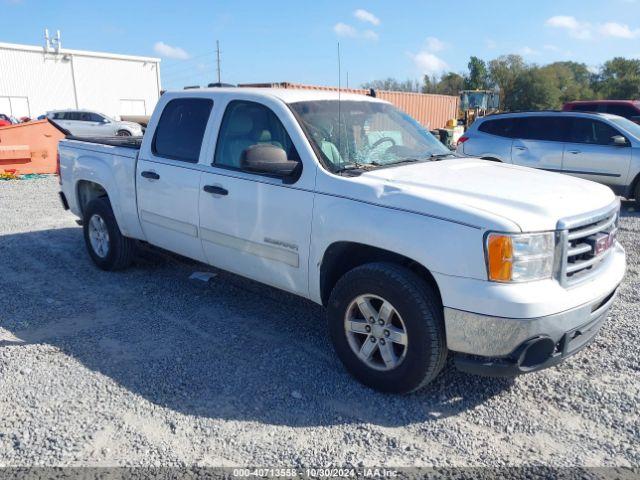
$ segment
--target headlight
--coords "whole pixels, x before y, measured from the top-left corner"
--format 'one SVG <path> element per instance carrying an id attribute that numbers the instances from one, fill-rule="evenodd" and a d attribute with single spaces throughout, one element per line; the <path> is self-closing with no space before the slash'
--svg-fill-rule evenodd
<path id="1" fill-rule="evenodd" d="M 555 232 L 545 232 L 543 233 L 521 234 L 489 233 L 486 238 L 485 251 L 487 263 L 488 276 L 489 280 L 499 282 L 523 282 L 549 278 L 553 275 L 555 247 Z"/>

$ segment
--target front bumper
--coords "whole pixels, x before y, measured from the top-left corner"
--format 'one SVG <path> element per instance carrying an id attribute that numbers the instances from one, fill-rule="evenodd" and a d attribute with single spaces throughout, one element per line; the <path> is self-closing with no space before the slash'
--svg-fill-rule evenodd
<path id="1" fill-rule="evenodd" d="M 458 369 L 470 373 L 491 376 L 513 376 L 543 369 L 555 365 L 589 345 L 593 340 L 606 320 L 610 308 L 616 296 L 617 287 L 613 292 L 594 302 L 567 312 L 543 318 L 523 320 L 500 319 L 502 334 L 511 328 L 510 337 L 525 336 L 537 331 L 541 332 L 523 341 L 511 352 L 507 355 L 496 357 L 477 355 L 455 352 L 454 362 Z M 573 324 L 581 320 L 581 325 L 564 331 L 562 326 Z M 475 322 L 479 320 L 475 314 L 470 314 L 469 321 Z M 493 322 L 497 319 L 485 319 Z M 499 342 L 499 336 L 493 339 Z M 491 331 L 484 333 L 490 335 Z"/>

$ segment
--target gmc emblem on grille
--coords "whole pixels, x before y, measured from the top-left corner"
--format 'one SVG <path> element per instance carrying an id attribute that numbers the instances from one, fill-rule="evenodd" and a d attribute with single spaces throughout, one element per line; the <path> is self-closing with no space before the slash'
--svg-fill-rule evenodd
<path id="1" fill-rule="evenodd" d="M 588 238 L 588 242 L 591 244 L 592 248 L 593 256 L 597 256 L 603 253 L 609 249 L 615 243 L 616 233 L 617 232 L 613 231 L 609 233 L 600 233 L 592 236 Z"/>

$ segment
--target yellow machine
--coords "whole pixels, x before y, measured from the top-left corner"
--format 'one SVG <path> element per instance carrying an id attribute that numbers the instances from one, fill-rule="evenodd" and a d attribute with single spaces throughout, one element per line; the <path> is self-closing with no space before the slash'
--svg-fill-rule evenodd
<path id="1" fill-rule="evenodd" d="M 491 90 L 464 90 L 460 92 L 460 109 L 461 113 L 458 119 L 463 121 L 465 129 L 472 124 L 475 119 L 499 111 L 499 93 Z"/>

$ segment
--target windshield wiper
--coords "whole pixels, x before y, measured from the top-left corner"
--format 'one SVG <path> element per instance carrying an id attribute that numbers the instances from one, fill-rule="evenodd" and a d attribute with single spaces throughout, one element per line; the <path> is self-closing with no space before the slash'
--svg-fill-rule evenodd
<path id="1" fill-rule="evenodd" d="M 421 159 L 415 158 L 404 158 L 391 162 L 386 162 L 382 163 L 378 162 L 372 162 L 371 165 L 379 166 L 382 167 L 407 163 L 412 163 L 421 161 Z"/>
<path id="2" fill-rule="evenodd" d="M 451 156 L 457 156 L 456 154 L 452 153 L 443 153 L 435 154 L 437 153 L 432 153 L 429 158 L 431 159 L 435 159 L 435 160 L 448 157 Z"/>

